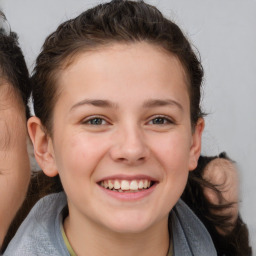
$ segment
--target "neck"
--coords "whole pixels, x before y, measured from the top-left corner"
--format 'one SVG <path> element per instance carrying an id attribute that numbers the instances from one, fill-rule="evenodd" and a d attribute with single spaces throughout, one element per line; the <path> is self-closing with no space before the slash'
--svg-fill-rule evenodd
<path id="1" fill-rule="evenodd" d="M 83 218 L 80 222 L 76 215 L 76 217 L 71 214 L 64 220 L 64 228 L 69 241 L 76 254 L 82 256 L 87 255 L 102 256 L 100 255 L 111 256 L 120 256 L 118 255 L 127 256 L 135 255 L 146 256 L 166 256 L 168 251 L 169 245 L 168 217 L 159 222 L 145 231 L 138 233 L 117 233 L 89 220 Z"/>

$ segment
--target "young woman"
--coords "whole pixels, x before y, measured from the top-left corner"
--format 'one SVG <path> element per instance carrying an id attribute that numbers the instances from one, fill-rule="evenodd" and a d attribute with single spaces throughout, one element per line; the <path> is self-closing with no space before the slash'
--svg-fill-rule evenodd
<path id="1" fill-rule="evenodd" d="M 18 45 L 16 33 L 11 32 L 5 19 L 4 14 L 0 12 L 0 97 L 0 249 L 10 224 L 21 205 L 25 197 L 30 177 L 30 168 L 27 150 L 27 141 L 26 116 L 29 117 L 29 110 L 27 106 L 29 96 L 31 91 L 28 72 L 22 53 Z"/>
<path id="2" fill-rule="evenodd" d="M 200 89 L 203 73 L 201 65 L 184 35 L 176 25 L 163 17 L 157 9 L 142 2 L 113 1 L 107 4 L 100 5 L 63 24 L 46 39 L 41 53 L 38 58 L 33 77 L 33 94 L 36 117 L 32 117 L 28 123 L 29 132 L 34 145 L 36 158 L 44 173 L 51 177 L 59 175 L 65 193 L 56 194 L 43 198 L 32 210 L 8 248 L 5 255 L 121 255 L 210 255 L 217 255 L 210 237 L 203 225 L 184 203 L 179 199 L 186 185 L 189 172 L 196 168 L 201 148 L 201 136 L 204 126 L 200 104 Z"/>

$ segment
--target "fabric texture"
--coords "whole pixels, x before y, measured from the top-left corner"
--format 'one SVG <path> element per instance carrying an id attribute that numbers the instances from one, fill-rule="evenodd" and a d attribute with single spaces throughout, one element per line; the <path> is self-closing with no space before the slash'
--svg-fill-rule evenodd
<path id="1" fill-rule="evenodd" d="M 38 201 L 20 227 L 8 246 L 4 254 L 4 255 L 15 256 L 65 256 L 69 256 L 68 250 L 65 246 L 62 236 L 60 226 L 62 221 L 62 217 L 61 213 L 63 209 L 67 203 L 65 194 L 63 193 L 53 194 L 45 197 Z"/>
<path id="2" fill-rule="evenodd" d="M 70 255 L 65 245 L 61 231 L 61 224 L 63 219 L 62 212 L 67 203 L 66 197 L 64 192 L 62 192 L 44 197 L 35 205 L 21 226 L 5 252 L 4 256 L 58 256 L 68 256 Z M 179 200 L 178 202 L 171 212 L 169 219 L 169 229 L 172 230 L 173 250 L 173 256 L 215 256 L 217 255 L 210 236 L 206 229 L 200 221 L 186 205 L 183 201 Z"/>

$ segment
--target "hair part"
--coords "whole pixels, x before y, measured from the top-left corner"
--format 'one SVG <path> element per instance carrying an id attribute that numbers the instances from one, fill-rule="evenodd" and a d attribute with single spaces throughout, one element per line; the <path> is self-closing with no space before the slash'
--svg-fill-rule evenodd
<path id="1" fill-rule="evenodd" d="M 201 93 L 200 92 L 203 75 L 203 69 L 199 59 L 193 51 L 189 42 L 176 24 L 164 17 L 158 9 L 142 1 L 136 2 L 132 1 L 114 0 L 108 3 L 101 4 L 84 12 L 77 17 L 69 20 L 61 24 L 54 33 L 48 36 L 44 43 L 42 50 L 37 59 L 32 78 L 34 108 L 36 116 L 40 118 L 42 123 L 46 128 L 47 132 L 51 133 L 53 128 L 52 122 L 54 106 L 58 98 L 60 91 L 58 87 L 58 77 L 75 55 L 85 51 L 97 50 L 101 47 L 107 46 L 116 43 L 131 43 L 145 42 L 160 47 L 178 58 L 184 68 L 189 84 L 188 88 L 190 99 L 191 123 L 194 128 L 199 118 L 203 115 L 200 106 Z"/>

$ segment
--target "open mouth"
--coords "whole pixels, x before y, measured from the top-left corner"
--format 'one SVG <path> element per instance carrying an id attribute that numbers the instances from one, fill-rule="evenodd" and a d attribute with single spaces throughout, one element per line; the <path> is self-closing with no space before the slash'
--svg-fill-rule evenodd
<path id="1" fill-rule="evenodd" d="M 155 182 L 150 180 L 144 179 L 140 179 L 142 180 L 106 180 L 99 182 L 99 185 L 106 189 L 118 192 L 125 193 L 134 193 L 149 189 L 149 188 L 153 186 Z"/>

